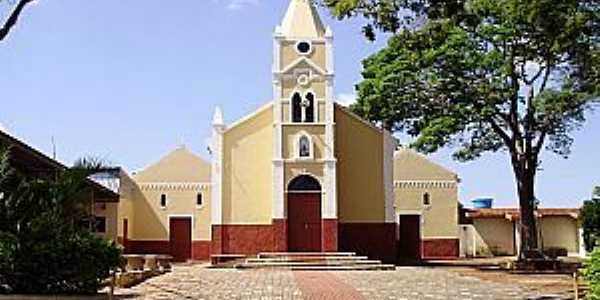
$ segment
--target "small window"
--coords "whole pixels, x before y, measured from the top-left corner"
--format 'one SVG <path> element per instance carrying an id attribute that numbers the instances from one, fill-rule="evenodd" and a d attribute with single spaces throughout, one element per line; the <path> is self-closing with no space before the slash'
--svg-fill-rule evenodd
<path id="1" fill-rule="evenodd" d="M 293 96 L 292 101 L 292 122 L 297 123 L 301 122 L 302 120 L 302 99 L 299 93 L 295 93 Z"/>
<path id="2" fill-rule="evenodd" d="M 199 207 L 203 205 L 203 195 L 200 193 L 197 194 L 196 202 L 196 206 Z"/>
<path id="3" fill-rule="evenodd" d="M 160 204 L 161 208 L 166 208 L 167 204 L 167 199 L 166 194 L 162 194 L 160 200 Z"/>
<path id="4" fill-rule="evenodd" d="M 310 141 L 308 137 L 306 136 L 301 136 L 299 140 L 299 157 L 302 158 L 308 158 L 311 156 L 310 149 Z"/>
<path id="5" fill-rule="evenodd" d="M 106 217 L 95 216 L 95 232 L 100 233 L 105 233 L 106 231 Z"/>
<path id="6" fill-rule="evenodd" d="M 311 52 L 311 48 L 312 48 L 310 43 L 306 41 L 302 41 L 297 44 L 297 51 L 301 54 L 307 54 Z"/>
<path id="7" fill-rule="evenodd" d="M 432 205 L 431 204 L 431 202 L 430 195 L 428 193 L 425 193 L 423 196 L 423 205 L 428 206 Z"/>

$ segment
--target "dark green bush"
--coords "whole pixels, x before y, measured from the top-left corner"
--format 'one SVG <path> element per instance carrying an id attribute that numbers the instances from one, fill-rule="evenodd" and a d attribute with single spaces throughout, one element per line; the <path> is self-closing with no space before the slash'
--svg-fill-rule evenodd
<path id="1" fill-rule="evenodd" d="M 591 200 L 585 201 L 582 209 L 581 216 L 581 225 L 583 229 L 583 236 L 585 247 L 588 252 L 592 251 L 596 245 L 598 238 L 600 238 L 600 191 L 597 187 Z"/>
<path id="2" fill-rule="evenodd" d="M 79 225 L 79 220 L 86 216 L 90 207 L 89 198 L 81 195 L 89 194 L 85 180 L 93 168 L 82 167 L 58 173 L 52 178 L 31 178 L 12 169 L 7 163 L 7 155 L 0 150 L 0 293 L 37 294 L 95 294 L 101 286 L 102 281 L 108 278 L 110 271 L 119 265 L 120 251 L 115 245 L 95 235 Z"/>
<path id="3" fill-rule="evenodd" d="M 34 238 L 21 240 L 19 245 L 15 245 L 13 240 L 0 242 L 3 248 L 8 244 L 10 248 L 17 248 L 10 257 L 4 257 L 8 262 L 3 261 L 2 279 L 7 288 L 6 292 L 15 293 L 56 294 L 92 294 L 97 292 L 103 280 L 109 277 L 109 271 L 119 263 L 120 251 L 107 241 L 87 232 L 78 232 L 51 239 L 42 239 Z M 52 238 L 52 234 L 44 236 Z"/>

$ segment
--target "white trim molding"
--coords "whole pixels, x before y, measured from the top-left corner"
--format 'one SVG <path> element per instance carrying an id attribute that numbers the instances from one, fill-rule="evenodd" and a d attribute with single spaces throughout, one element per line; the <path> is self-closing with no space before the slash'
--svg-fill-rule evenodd
<path id="1" fill-rule="evenodd" d="M 289 103 L 288 110 L 289 122 L 286 122 L 286 124 L 305 125 L 318 124 L 319 120 L 319 103 L 317 95 L 313 89 L 309 88 L 295 88 L 289 96 L 287 102 Z M 301 97 L 301 102 L 305 100 L 309 94 L 313 94 L 313 122 L 306 122 L 306 114 L 307 108 L 301 106 L 301 113 L 300 122 L 293 122 L 293 110 L 294 108 L 293 97 L 297 94 Z"/>
<path id="2" fill-rule="evenodd" d="M 294 142 L 294 153 L 292 157 L 296 160 L 299 161 L 314 160 L 314 143 L 311 135 L 310 134 L 303 130 L 302 130 L 295 135 Z M 304 157 L 300 155 L 300 144 L 301 140 L 304 136 L 305 137 L 307 138 L 309 143 L 309 155 Z"/>
<path id="3" fill-rule="evenodd" d="M 198 191 L 207 190 L 211 185 L 211 183 L 205 182 L 145 182 L 143 183 L 139 183 L 140 189 L 143 191 Z"/>
<path id="4" fill-rule="evenodd" d="M 303 38 L 302 40 L 298 40 L 295 44 L 294 48 L 295 48 L 297 54 L 301 56 L 308 56 L 312 54 L 314 50 L 313 41 L 309 39 L 304 40 Z M 309 51 L 307 52 L 301 52 L 298 47 L 300 43 L 308 43 L 309 47 Z"/>
<path id="5" fill-rule="evenodd" d="M 406 188 L 427 189 L 445 189 L 456 188 L 459 182 L 452 180 L 398 180 L 394 182 L 394 188 Z"/>
<path id="6" fill-rule="evenodd" d="M 304 62 L 320 75 L 327 75 L 328 73 L 315 63 L 311 60 L 304 56 L 302 56 L 295 60 L 282 70 L 275 75 L 288 73 L 297 66 Z"/>
<path id="7" fill-rule="evenodd" d="M 212 184 L 211 195 L 211 225 L 221 225 L 223 221 L 222 206 L 222 193 L 223 163 L 223 137 L 225 130 L 225 124 L 213 123 L 212 148 L 212 154 L 211 177 Z"/>
<path id="8" fill-rule="evenodd" d="M 395 212 L 398 216 L 405 215 L 422 215 L 423 213 L 422 211 L 418 210 L 399 210 Z"/>

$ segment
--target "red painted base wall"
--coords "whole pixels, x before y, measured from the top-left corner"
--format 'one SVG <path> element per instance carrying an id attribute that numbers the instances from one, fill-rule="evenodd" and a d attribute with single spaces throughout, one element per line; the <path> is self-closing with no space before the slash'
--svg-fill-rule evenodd
<path id="1" fill-rule="evenodd" d="M 209 260 L 211 254 L 227 253 L 252 255 L 262 252 L 287 252 L 287 226 L 284 220 L 274 220 L 273 225 L 237 225 L 213 226 L 213 241 L 192 241 L 192 259 L 204 261 Z M 360 255 L 365 255 L 373 259 L 378 259 L 388 263 L 396 263 L 396 223 L 337 223 L 337 220 L 324 220 L 324 233 L 330 232 L 324 237 L 324 251 L 340 251 L 355 252 Z M 422 239 L 422 246 L 423 259 L 457 259 L 459 255 L 459 239 Z M 153 241 L 128 240 L 126 253 L 135 254 L 170 254 L 170 241 L 151 240 Z M 337 240 L 332 238 L 337 234 Z"/>
<path id="2" fill-rule="evenodd" d="M 457 259 L 459 256 L 459 239 L 423 239 L 422 242 L 423 259 Z"/>
<path id="3" fill-rule="evenodd" d="M 359 255 L 363 255 L 367 256 L 371 259 L 375 259 L 380 260 L 386 263 L 396 263 L 396 235 L 397 225 L 394 223 L 340 223 L 338 229 L 338 239 L 339 251 L 346 252 L 355 252 Z"/>
<path id="4" fill-rule="evenodd" d="M 212 232 L 213 236 L 211 254 L 238 254 L 253 255 L 262 252 L 276 252 L 287 251 L 287 225 L 284 219 L 274 219 L 272 225 L 212 225 Z"/>
<path id="5" fill-rule="evenodd" d="M 287 220 L 283 219 L 273 219 L 271 225 L 212 225 L 213 239 L 211 245 L 211 254 L 237 254 L 254 255 L 260 252 L 284 252 L 288 251 L 287 235 L 288 235 Z M 333 252 L 338 251 L 338 224 L 337 219 L 322 219 L 323 233 L 323 237 L 322 250 L 326 252 Z"/>
<path id="6" fill-rule="evenodd" d="M 202 261 L 206 261 L 210 260 L 211 242 L 209 241 L 192 241 L 192 260 Z"/>

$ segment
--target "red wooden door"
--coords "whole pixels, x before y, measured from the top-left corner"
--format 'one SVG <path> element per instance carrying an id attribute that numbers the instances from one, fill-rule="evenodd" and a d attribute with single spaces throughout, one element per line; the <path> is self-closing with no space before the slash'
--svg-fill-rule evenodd
<path id="1" fill-rule="evenodd" d="M 128 238 L 128 219 L 123 219 L 123 239 L 122 244 L 124 249 L 124 253 L 128 254 L 130 250 L 129 251 Z"/>
<path id="2" fill-rule="evenodd" d="M 290 193 L 288 196 L 288 245 L 289 251 L 302 252 L 317 252 L 321 251 L 321 197 L 320 193 Z"/>
<path id="3" fill-rule="evenodd" d="M 170 248 L 171 256 L 173 256 L 174 261 L 180 262 L 184 262 L 191 259 L 192 234 L 191 231 L 191 218 L 187 217 L 178 217 L 176 218 L 170 218 Z"/>
<path id="4" fill-rule="evenodd" d="M 420 221 L 420 215 L 401 215 L 399 222 L 399 244 L 398 253 L 400 259 L 411 260 L 419 260 L 421 257 L 421 244 Z"/>

